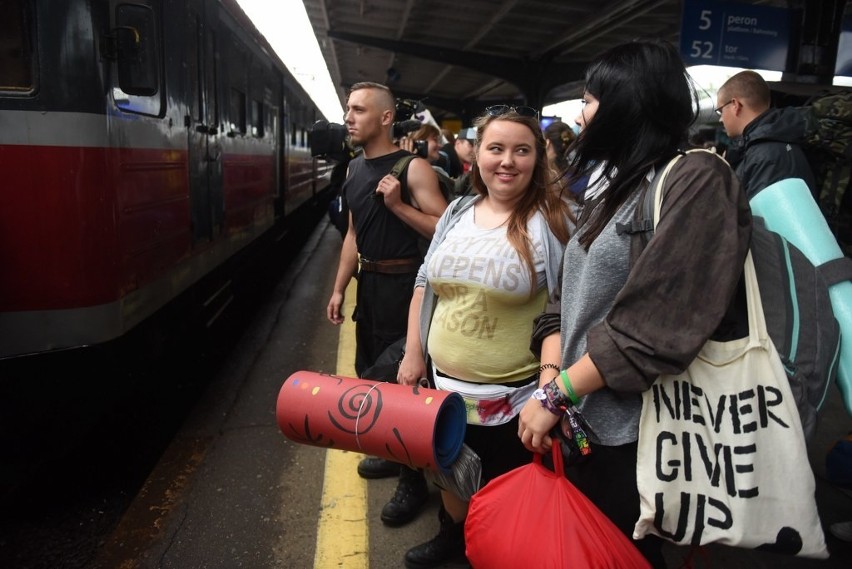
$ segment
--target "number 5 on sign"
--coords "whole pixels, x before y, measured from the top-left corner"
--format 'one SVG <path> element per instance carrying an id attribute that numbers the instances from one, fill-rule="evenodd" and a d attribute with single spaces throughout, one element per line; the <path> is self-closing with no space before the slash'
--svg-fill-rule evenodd
<path id="1" fill-rule="evenodd" d="M 712 14 L 712 10 L 702 10 L 700 14 L 700 21 L 699 30 L 707 30 L 711 27 L 712 23 L 711 18 Z"/>

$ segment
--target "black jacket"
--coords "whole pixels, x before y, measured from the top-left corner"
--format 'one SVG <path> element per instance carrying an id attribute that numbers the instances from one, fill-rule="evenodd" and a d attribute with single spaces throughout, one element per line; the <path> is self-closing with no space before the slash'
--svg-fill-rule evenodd
<path id="1" fill-rule="evenodd" d="M 813 193 L 816 187 L 813 175 L 801 147 L 806 131 L 805 117 L 799 109 L 789 107 L 778 109 L 769 109 L 752 121 L 745 129 L 742 136 L 733 140 L 726 157 L 738 176 L 749 199 L 766 187 L 778 181 L 789 178 L 802 178 Z"/>

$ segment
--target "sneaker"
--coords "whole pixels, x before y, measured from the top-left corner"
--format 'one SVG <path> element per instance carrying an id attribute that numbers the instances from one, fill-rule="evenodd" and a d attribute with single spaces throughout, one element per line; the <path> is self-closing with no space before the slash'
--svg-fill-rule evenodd
<path id="1" fill-rule="evenodd" d="M 367 479 L 376 479 L 394 477 L 399 475 L 400 469 L 400 464 L 376 457 L 369 457 L 361 460 L 358 465 L 357 470 L 360 477 Z"/>

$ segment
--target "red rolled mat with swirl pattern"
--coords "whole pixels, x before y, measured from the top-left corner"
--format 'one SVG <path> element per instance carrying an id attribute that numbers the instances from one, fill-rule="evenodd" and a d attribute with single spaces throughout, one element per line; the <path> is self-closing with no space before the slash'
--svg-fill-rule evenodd
<path id="1" fill-rule="evenodd" d="M 412 467 L 447 471 L 457 457 L 462 447 L 466 425 L 464 401 L 459 394 L 416 386 L 406 386 L 363 379 L 334 376 L 308 371 L 297 371 L 286 379 L 279 392 L 276 411 L 278 425 L 284 435 L 294 442 L 321 447 L 360 452 L 398 462 Z"/>

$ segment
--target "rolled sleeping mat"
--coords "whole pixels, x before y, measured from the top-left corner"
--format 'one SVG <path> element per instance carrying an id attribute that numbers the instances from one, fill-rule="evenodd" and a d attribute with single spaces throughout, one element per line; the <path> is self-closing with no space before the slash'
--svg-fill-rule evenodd
<path id="1" fill-rule="evenodd" d="M 360 452 L 400 463 L 413 468 L 422 468 L 447 472 L 461 451 L 466 428 L 466 412 L 463 398 L 457 393 L 415 386 L 408 386 L 362 379 L 334 376 L 308 371 L 297 371 L 287 378 L 279 391 L 276 412 L 277 422 L 283 434 L 292 441 L 307 445 Z"/>
<path id="2" fill-rule="evenodd" d="M 846 258 L 805 182 L 798 178 L 789 178 L 775 183 L 758 192 L 750 201 L 753 214 L 764 218 L 767 229 L 778 233 L 802 252 L 820 270 L 829 286 L 829 294 L 833 310 L 841 332 L 841 346 L 838 367 L 837 380 L 847 411 L 852 415 L 852 283 L 850 279 L 852 260 Z"/>

